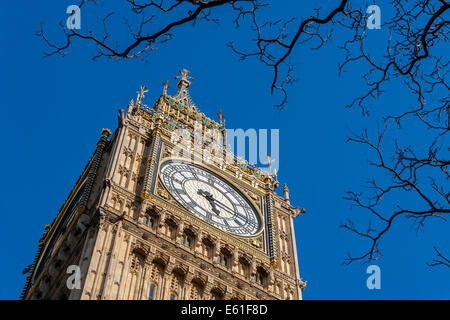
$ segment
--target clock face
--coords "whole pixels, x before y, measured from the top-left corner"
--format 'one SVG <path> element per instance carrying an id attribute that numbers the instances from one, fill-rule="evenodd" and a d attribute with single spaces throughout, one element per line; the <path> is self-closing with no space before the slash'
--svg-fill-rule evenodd
<path id="1" fill-rule="evenodd" d="M 160 176 L 165 186 L 175 199 L 198 217 L 223 230 L 242 236 L 250 236 L 259 232 L 261 228 L 261 220 L 259 215 L 250 202 L 232 185 L 210 171 L 194 164 L 182 161 L 174 161 L 170 160 L 163 163 L 160 168 Z"/>

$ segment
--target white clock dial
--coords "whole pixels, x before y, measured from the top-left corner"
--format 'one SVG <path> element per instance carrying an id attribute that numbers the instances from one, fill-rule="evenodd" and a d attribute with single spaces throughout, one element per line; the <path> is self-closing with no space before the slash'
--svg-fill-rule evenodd
<path id="1" fill-rule="evenodd" d="M 200 166 L 183 161 L 174 161 L 170 160 L 163 163 L 160 168 L 160 176 L 162 181 L 167 189 L 177 201 L 188 209 L 197 216 L 215 226 L 223 230 L 243 236 L 250 236 L 259 232 L 261 228 L 261 220 L 256 210 L 250 202 L 244 197 L 240 191 L 222 178 L 208 170 Z"/>

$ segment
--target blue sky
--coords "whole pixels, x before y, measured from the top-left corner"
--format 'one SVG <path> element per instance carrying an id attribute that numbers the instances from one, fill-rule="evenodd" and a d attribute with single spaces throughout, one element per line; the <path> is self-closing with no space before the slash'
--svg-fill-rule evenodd
<path id="1" fill-rule="evenodd" d="M 51 222 L 87 162 L 104 127 L 115 129 L 117 125 L 117 109 L 125 107 L 130 99 L 134 99 L 140 85 L 144 84 L 151 90 L 144 101 L 151 106 L 162 92 L 162 82 L 170 80 L 173 87 L 168 91 L 174 94 L 174 78 L 180 69 L 187 68 L 195 79 L 191 87 L 191 95 L 202 112 L 214 118 L 220 108 L 224 110 L 228 128 L 280 129 L 280 162 L 279 181 L 289 185 L 293 205 L 306 208 L 308 212 L 295 220 L 295 225 L 301 277 L 309 283 L 304 293 L 304 299 L 450 299 L 450 284 L 449 269 L 431 268 L 426 265 L 433 257 L 432 245 L 437 245 L 448 250 L 450 225 L 431 220 L 422 232 L 416 233 L 409 222 L 400 220 L 382 242 L 385 256 L 377 263 L 381 268 L 381 290 L 368 290 L 366 286 L 366 266 L 341 264 L 348 250 L 357 253 L 366 248 L 367 243 L 338 227 L 348 217 L 364 220 L 364 215 L 350 208 L 350 203 L 342 199 L 347 190 L 360 188 L 374 172 L 367 165 L 367 149 L 344 143 L 349 132 L 365 126 L 376 128 L 373 118 L 362 118 L 360 110 L 343 108 L 355 94 L 361 92 L 363 84 L 359 74 L 350 68 L 344 76 L 338 78 L 336 70 L 340 55 L 335 49 L 336 40 L 323 50 L 313 52 L 300 49 L 294 51 L 290 61 L 296 66 L 295 75 L 298 80 L 289 90 L 289 103 L 282 112 L 274 108 L 277 98 L 269 95 L 272 72 L 255 61 L 241 62 L 225 44 L 231 40 L 246 46 L 247 31 L 237 31 L 225 20 L 220 26 L 202 24 L 177 30 L 174 40 L 150 56 L 147 63 L 139 61 L 91 61 L 92 47 L 79 41 L 66 58 L 57 56 L 42 60 L 43 41 L 35 35 L 42 20 L 50 28 L 66 18 L 65 8 L 73 2 L 63 0 L 31 2 L 25 6 L 16 1 L 9 1 L 3 6 L 0 27 L 3 45 L 0 51 L 2 112 L 2 175 L 0 210 L 4 227 L 0 236 L 2 259 L 0 267 L 0 299 L 17 299 L 25 281 L 22 269 L 31 264 L 45 225 Z M 408 102 L 408 96 L 393 82 L 388 93 L 375 104 L 378 113 Z M 273 15 L 280 17 L 288 13 L 302 17 L 311 13 L 293 1 L 287 9 L 274 8 Z M 82 29 L 99 19 L 85 10 L 82 16 Z M 383 34 L 374 34 L 374 51 L 377 41 L 383 41 Z M 230 11 L 220 10 L 227 21 L 231 19 Z M 420 134 L 410 130 L 411 139 L 421 139 Z"/>

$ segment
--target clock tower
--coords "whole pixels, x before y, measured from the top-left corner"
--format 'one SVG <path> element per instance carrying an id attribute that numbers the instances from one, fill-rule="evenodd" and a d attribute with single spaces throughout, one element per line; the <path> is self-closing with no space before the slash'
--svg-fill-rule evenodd
<path id="1" fill-rule="evenodd" d="M 227 134 L 223 113 L 219 112 L 219 120 L 215 121 L 199 111 L 187 92 L 191 82 L 188 71 L 183 70 L 178 78 L 178 92 L 172 96 L 167 93 L 168 81 L 164 86 L 163 93 L 152 108 L 142 102 L 147 89 L 142 85 L 136 100 L 129 103 L 127 111 L 119 110 L 118 127 L 113 135 L 107 128 L 102 130 L 96 149 L 53 222 L 46 226 L 34 261 L 24 272 L 28 273 L 21 299 L 84 299 L 91 300 L 123 299 L 146 300 L 171 299 L 301 299 L 305 283 L 300 279 L 293 219 L 305 211 L 290 205 L 289 192 L 285 184 L 282 197 L 275 193 L 278 183 L 275 174 L 264 171 L 234 155 L 227 145 Z"/>

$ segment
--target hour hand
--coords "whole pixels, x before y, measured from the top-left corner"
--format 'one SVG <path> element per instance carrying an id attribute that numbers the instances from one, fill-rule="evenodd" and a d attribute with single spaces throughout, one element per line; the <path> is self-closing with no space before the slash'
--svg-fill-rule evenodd
<path id="1" fill-rule="evenodd" d="M 217 209 L 216 205 L 215 200 L 212 194 L 208 192 L 201 189 L 200 189 L 196 192 L 199 194 L 205 197 L 209 202 L 212 208 L 212 210 L 215 214 L 220 215 L 220 211 Z"/>

